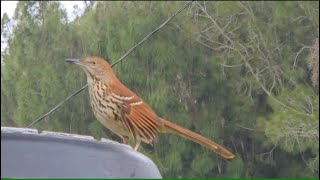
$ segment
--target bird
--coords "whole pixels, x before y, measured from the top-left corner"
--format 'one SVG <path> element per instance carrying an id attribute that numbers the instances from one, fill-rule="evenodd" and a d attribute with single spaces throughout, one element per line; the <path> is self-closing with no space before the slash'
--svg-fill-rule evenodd
<path id="1" fill-rule="evenodd" d="M 134 150 L 137 151 L 141 143 L 142 142 L 150 144 L 155 140 L 159 133 L 164 133 L 175 134 L 199 144 L 213 151 L 226 159 L 232 159 L 235 155 L 224 147 L 199 134 L 171 122 L 158 116 L 150 106 L 137 95 L 125 86 L 116 76 L 108 62 L 101 57 L 95 56 L 91 56 L 80 59 L 70 58 L 64 60 L 67 62 L 79 65 L 86 75 L 88 86 L 90 102 L 92 107 L 93 112 L 96 118 L 101 124 L 114 133 L 121 137 L 123 143 L 128 144 L 128 139 L 133 139 L 134 145 Z"/>

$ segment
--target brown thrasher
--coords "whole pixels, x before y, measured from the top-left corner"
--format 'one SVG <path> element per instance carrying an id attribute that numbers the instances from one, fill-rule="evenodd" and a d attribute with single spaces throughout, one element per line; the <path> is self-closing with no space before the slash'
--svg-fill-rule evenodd
<path id="1" fill-rule="evenodd" d="M 118 80 L 109 64 L 102 58 L 94 56 L 81 59 L 66 59 L 66 61 L 80 65 L 85 72 L 86 73 L 91 104 L 94 114 L 98 121 L 104 125 L 107 128 L 122 138 L 123 142 L 127 144 L 129 138 L 133 138 L 135 145 L 134 149 L 137 150 L 141 142 L 150 143 L 154 140 L 158 133 L 173 133 L 193 141 L 201 145 L 206 147 L 227 159 L 231 159 L 235 156 L 222 146 L 200 135 L 157 116 L 150 106 L 125 86 Z"/>

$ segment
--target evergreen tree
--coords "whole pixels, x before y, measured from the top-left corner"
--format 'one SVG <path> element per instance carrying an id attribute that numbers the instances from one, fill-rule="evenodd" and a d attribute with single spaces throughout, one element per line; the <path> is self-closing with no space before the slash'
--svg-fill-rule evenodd
<path id="1" fill-rule="evenodd" d="M 319 58 L 318 44 L 319 30 L 319 2 L 194 2 L 192 6 L 183 12 L 114 68 L 115 72 L 121 81 L 152 106 L 159 116 L 199 133 L 219 143 L 223 144 L 236 154 L 236 158 L 228 162 L 206 149 L 174 135 L 160 136 L 153 146 L 143 144 L 140 150 L 155 161 L 164 177 L 318 177 L 319 169 L 319 74 L 318 70 Z M 17 6 L 13 20 L 4 14 L 1 23 L 2 46 L 6 44 L 6 48 L 1 49 L 1 126 L 9 126 L 24 127 L 53 107 L 69 94 L 86 84 L 85 74 L 78 68 L 64 62 L 64 58 L 73 57 L 80 58 L 95 55 L 104 57 L 110 63 L 114 62 L 152 30 L 158 27 L 166 18 L 185 3 L 181 2 L 86 2 L 84 13 L 80 14 L 78 8 L 74 7 L 75 21 L 68 20 L 66 12 L 58 2 L 20 2 Z M 37 129 L 92 135 L 98 139 L 102 137 L 120 141 L 120 139 L 102 126 L 94 117 L 89 103 L 88 92 L 84 91 L 71 99 L 58 110 L 36 126 Z"/>

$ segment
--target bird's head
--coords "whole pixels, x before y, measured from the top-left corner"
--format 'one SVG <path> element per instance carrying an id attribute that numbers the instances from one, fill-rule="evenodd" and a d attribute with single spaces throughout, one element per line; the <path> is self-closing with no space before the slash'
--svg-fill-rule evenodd
<path id="1" fill-rule="evenodd" d="M 111 81 L 115 76 L 113 71 L 111 67 L 107 61 L 100 57 L 94 56 L 90 56 L 92 57 L 88 57 L 81 59 L 66 59 L 65 61 L 79 65 L 85 72 L 87 77 L 88 83 L 90 83 L 94 81 Z"/>

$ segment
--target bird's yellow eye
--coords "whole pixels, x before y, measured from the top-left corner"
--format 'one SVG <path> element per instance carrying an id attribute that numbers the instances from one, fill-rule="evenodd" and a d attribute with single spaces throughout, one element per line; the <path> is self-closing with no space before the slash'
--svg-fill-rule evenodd
<path id="1" fill-rule="evenodd" d="M 92 64 L 95 65 L 96 63 L 96 61 L 93 61 Z"/>

